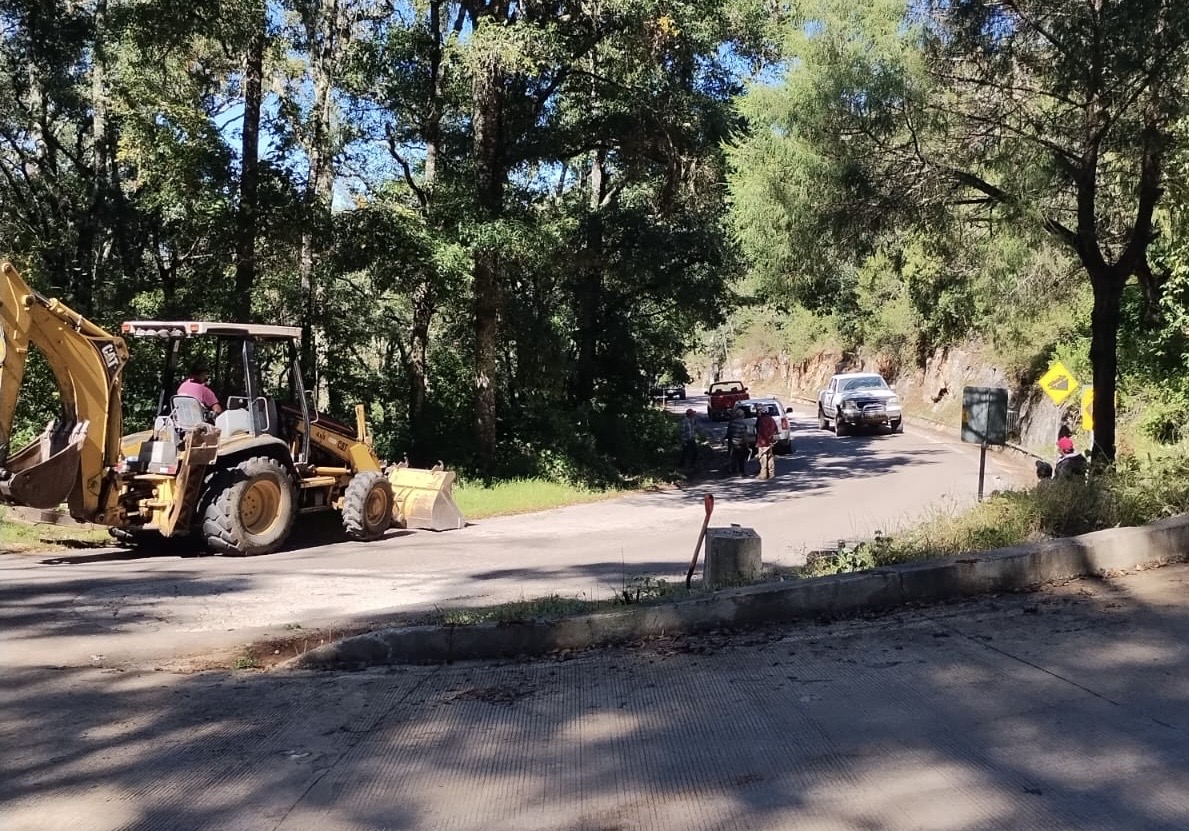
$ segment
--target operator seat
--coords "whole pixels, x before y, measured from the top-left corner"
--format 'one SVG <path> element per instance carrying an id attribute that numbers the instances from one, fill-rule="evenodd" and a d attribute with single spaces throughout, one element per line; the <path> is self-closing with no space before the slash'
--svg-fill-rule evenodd
<path id="1" fill-rule="evenodd" d="M 261 434 L 266 433 L 281 438 L 282 426 L 279 419 L 277 405 L 274 399 L 270 397 L 266 397 L 256 400 L 264 406 L 253 406 L 252 410 L 255 423 L 256 433 Z"/>
<path id="2" fill-rule="evenodd" d="M 184 430 L 193 428 L 205 422 L 205 408 L 199 400 L 191 396 L 176 395 L 171 398 L 171 412 L 169 417 L 177 428 Z"/>

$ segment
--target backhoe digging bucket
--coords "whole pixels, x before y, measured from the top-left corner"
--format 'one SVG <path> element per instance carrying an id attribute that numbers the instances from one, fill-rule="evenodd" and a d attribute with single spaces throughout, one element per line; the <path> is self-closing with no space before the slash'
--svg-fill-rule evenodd
<path id="1" fill-rule="evenodd" d="M 65 502 L 71 491 L 80 483 L 82 446 L 87 433 L 88 422 L 65 426 L 50 425 L 40 436 L 9 459 L 0 479 L 0 494 L 5 502 L 37 509 L 52 509 Z"/>
<path id="2" fill-rule="evenodd" d="M 465 526 L 465 519 L 452 497 L 452 489 L 456 475 L 453 471 L 419 469 L 397 466 L 387 474 L 394 490 L 394 523 L 410 529 L 424 529 L 437 531 L 461 529 Z"/>

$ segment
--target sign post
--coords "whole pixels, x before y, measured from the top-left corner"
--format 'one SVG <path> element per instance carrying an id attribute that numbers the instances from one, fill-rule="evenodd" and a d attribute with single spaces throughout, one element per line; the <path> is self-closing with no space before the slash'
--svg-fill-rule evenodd
<path id="1" fill-rule="evenodd" d="M 991 445 L 1002 446 L 1006 444 L 1007 430 L 1008 390 L 1004 388 L 976 387 L 965 387 L 963 391 L 963 404 L 961 438 L 963 442 L 980 444 L 980 459 L 978 485 L 978 500 L 983 501 L 987 447 Z"/>

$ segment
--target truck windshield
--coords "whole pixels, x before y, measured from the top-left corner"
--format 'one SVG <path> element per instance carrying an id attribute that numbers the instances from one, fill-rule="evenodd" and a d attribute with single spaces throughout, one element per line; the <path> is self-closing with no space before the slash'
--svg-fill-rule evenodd
<path id="1" fill-rule="evenodd" d="M 868 389 L 887 389 L 888 387 L 883 378 L 878 376 L 867 377 L 852 379 L 845 383 L 844 390 L 848 391 Z"/>

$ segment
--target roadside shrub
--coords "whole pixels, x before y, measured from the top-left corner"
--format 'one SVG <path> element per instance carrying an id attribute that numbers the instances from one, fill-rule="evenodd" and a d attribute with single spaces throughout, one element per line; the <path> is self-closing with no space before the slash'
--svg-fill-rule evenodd
<path id="1" fill-rule="evenodd" d="M 1185 429 L 1189 421 L 1189 391 L 1162 387 L 1152 394 L 1143 409 L 1143 413 L 1138 422 L 1138 429 L 1146 436 L 1163 445 L 1171 445 L 1179 442 L 1186 436 Z"/>
<path id="2" fill-rule="evenodd" d="M 803 570 L 803 576 L 821 576 L 839 574 L 865 570 L 879 565 L 879 557 L 885 553 L 890 538 L 877 531 L 874 541 L 848 542 L 840 539 L 837 550 L 811 553 Z"/>
<path id="3" fill-rule="evenodd" d="M 499 479 L 538 479 L 598 489 L 613 488 L 644 477 L 663 477 L 675 465 L 679 441 L 677 420 L 665 411 L 643 406 L 640 411 L 629 413 L 611 412 L 589 408 L 577 411 L 544 407 L 509 426 L 511 434 L 497 447 L 496 470 Z"/>
<path id="4" fill-rule="evenodd" d="M 939 515 L 894 537 L 877 536 L 875 540 L 841 549 L 837 555 L 809 564 L 807 574 L 840 573 L 883 565 L 967 554 L 1043 539 L 1074 536 L 1106 528 L 1141 525 L 1189 511 L 1189 457 L 1174 457 L 1158 459 L 1123 457 L 1113 469 L 1084 480 L 1043 481 L 1030 490 L 996 493 L 967 512 L 954 515 Z"/>

